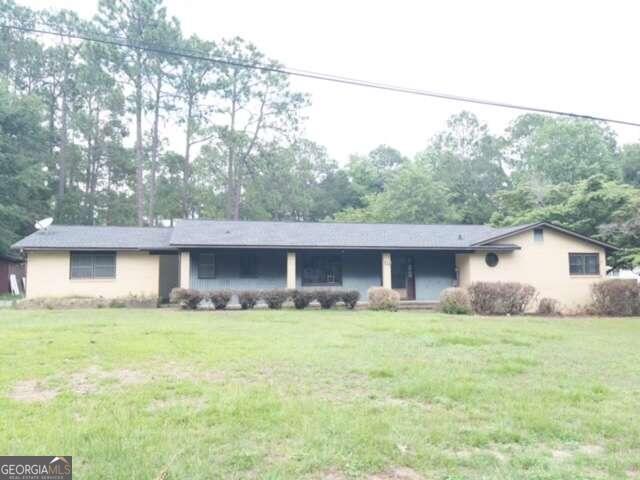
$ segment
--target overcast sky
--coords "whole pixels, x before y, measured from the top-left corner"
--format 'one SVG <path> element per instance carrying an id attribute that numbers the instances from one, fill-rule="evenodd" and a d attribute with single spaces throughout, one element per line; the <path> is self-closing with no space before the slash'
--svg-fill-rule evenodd
<path id="1" fill-rule="evenodd" d="M 287 66 L 417 88 L 640 122 L 640 64 L 638 60 L 640 1 L 541 0 L 425 1 L 295 0 L 165 0 L 170 14 L 178 17 L 186 34 L 194 33 L 211 40 L 238 35 L 255 43 L 263 52 Z M 308 109 L 305 136 L 326 146 L 334 158 L 343 163 L 350 153 L 365 153 L 383 142 L 410 156 L 426 147 L 428 139 L 444 127 L 448 116 L 467 108 L 499 134 L 518 113 L 513 111 L 294 78 L 293 86 L 312 95 L 312 106 Z M 36 8 L 69 8 L 88 18 L 96 12 L 97 0 L 16 0 L 21 4 Z M 640 140 L 640 128 L 614 127 L 622 143 Z"/>

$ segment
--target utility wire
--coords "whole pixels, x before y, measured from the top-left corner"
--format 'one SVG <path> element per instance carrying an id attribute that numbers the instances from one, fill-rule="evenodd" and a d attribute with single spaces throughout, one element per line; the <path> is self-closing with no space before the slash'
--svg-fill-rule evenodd
<path id="1" fill-rule="evenodd" d="M 405 87 L 360 79 L 286 67 L 278 64 L 253 63 L 231 58 L 218 57 L 194 50 L 169 48 L 165 45 L 142 43 L 133 43 L 121 37 L 111 36 L 106 36 L 99 38 L 81 32 L 75 33 L 47 30 L 38 28 L 13 25 L 0 25 L 0 28 L 22 31 L 28 33 L 33 33 L 63 37 L 152 52 L 158 54 L 186 58 L 193 60 L 206 61 L 238 68 L 245 68 L 317 80 L 394 92 L 475 104 L 515 110 L 533 112 L 631 126 L 640 127 L 640 123 L 629 121 L 551 109 L 540 108 L 517 104 L 450 94 L 439 92 Z"/>

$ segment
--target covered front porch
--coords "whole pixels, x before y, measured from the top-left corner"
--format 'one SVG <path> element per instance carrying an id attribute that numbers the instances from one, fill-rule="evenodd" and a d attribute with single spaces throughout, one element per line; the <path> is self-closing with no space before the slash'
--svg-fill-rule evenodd
<path id="1" fill-rule="evenodd" d="M 272 249 L 193 249 L 180 252 L 180 287 L 204 290 L 226 289 L 239 290 L 252 290 L 278 288 L 339 288 L 359 290 L 362 300 L 366 301 L 368 289 L 375 286 L 391 288 L 399 292 L 404 301 L 437 302 L 442 290 L 457 284 L 455 252 L 407 250 L 387 251 L 363 250 L 334 250 L 300 249 L 294 250 Z"/>

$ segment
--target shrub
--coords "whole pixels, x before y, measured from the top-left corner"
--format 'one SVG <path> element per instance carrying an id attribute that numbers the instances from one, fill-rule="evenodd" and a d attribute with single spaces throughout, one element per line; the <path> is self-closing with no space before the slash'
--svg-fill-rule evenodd
<path id="1" fill-rule="evenodd" d="M 291 291 L 291 297 L 293 301 L 294 305 L 296 309 L 303 309 L 307 307 L 315 298 L 315 292 L 311 290 L 298 289 Z"/>
<path id="2" fill-rule="evenodd" d="M 590 309 L 595 313 L 600 315 L 623 316 L 628 316 L 640 314 L 640 285 L 633 279 L 612 279 L 594 283 L 591 288 L 592 298 L 593 302 Z"/>
<path id="3" fill-rule="evenodd" d="M 24 299 L 14 304 L 15 308 L 20 309 L 47 309 L 54 310 L 79 309 L 96 308 L 100 309 L 107 308 L 156 308 L 159 304 L 159 298 L 154 296 L 136 295 L 130 295 L 125 297 L 110 298 L 98 297 L 82 297 L 78 296 L 56 297 L 44 297 L 29 299 Z"/>
<path id="4" fill-rule="evenodd" d="M 344 303 L 347 308 L 352 309 L 356 307 L 357 303 L 360 298 L 360 292 L 356 290 L 346 290 L 341 293 L 341 299 Z"/>
<path id="5" fill-rule="evenodd" d="M 290 292 L 285 289 L 273 289 L 271 290 L 266 290 L 262 292 L 261 296 L 267 304 L 270 309 L 280 309 L 284 303 L 290 296 Z"/>
<path id="6" fill-rule="evenodd" d="M 203 299 L 202 293 L 197 290 L 193 289 L 174 288 L 170 294 L 170 299 L 171 303 L 175 303 L 179 305 L 182 309 L 195 310 Z"/>
<path id="7" fill-rule="evenodd" d="M 211 302 L 216 310 L 225 310 L 232 297 L 232 292 L 228 290 L 216 290 L 208 293 L 208 298 Z"/>
<path id="8" fill-rule="evenodd" d="M 335 290 L 327 289 L 320 289 L 316 291 L 315 296 L 316 300 L 318 301 L 322 309 L 329 309 L 333 307 L 341 298 L 341 293 Z"/>
<path id="9" fill-rule="evenodd" d="M 257 291 L 242 291 L 238 293 L 238 298 L 240 305 L 243 310 L 253 309 L 257 303 L 260 297 L 260 293 Z"/>
<path id="10" fill-rule="evenodd" d="M 559 301 L 555 299 L 545 297 L 540 299 L 537 310 L 537 314 L 544 316 L 552 316 L 559 315 Z"/>
<path id="11" fill-rule="evenodd" d="M 448 314 L 468 314 L 472 312 L 470 300 L 468 292 L 462 288 L 447 288 L 441 293 L 439 302 L 441 311 Z"/>
<path id="12" fill-rule="evenodd" d="M 525 311 L 527 307 L 536 296 L 536 289 L 531 285 L 515 282 L 474 282 L 469 286 L 468 290 L 471 306 L 474 312 L 484 315 L 521 314 Z"/>
<path id="13" fill-rule="evenodd" d="M 382 287 L 373 287 L 368 290 L 368 305 L 369 309 L 376 310 L 397 311 L 400 300 L 400 296 L 399 293 L 393 290 Z"/>

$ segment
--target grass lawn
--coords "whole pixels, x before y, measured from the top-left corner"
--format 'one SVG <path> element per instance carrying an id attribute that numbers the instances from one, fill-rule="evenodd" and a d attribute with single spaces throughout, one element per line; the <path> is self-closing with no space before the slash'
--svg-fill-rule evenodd
<path id="1" fill-rule="evenodd" d="M 157 479 L 165 475 L 168 479 L 255 478 L 280 479 L 535 479 L 640 478 L 640 319 L 560 319 L 459 317 L 417 312 L 391 313 L 330 311 L 181 312 L 162 310 L 0 311 L 0 455 L 73 455 L 75 479 Z"/>

